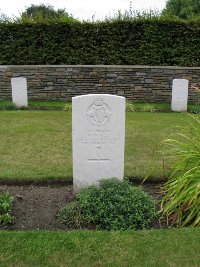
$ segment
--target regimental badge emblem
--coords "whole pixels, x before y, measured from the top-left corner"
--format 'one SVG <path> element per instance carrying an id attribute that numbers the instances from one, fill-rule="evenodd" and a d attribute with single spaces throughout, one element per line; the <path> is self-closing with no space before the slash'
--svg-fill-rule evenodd
<path id="1" fill-rule="evenodd" d="M 105 125 L 110 119 L 112 114 L 111 111 L 110 107 L 106 104 L 102 98 L 95 98 L 93 102 L 88 108 L 86 112 L 86 114 L 88 121 L 94 125 Z"/>

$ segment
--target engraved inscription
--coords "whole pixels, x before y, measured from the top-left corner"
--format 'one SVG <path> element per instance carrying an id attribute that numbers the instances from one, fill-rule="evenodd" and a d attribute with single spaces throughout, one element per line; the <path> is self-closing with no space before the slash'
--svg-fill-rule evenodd
<path id="1" fill-rule="evenodd" d="M 110 107 L 106 104 L 102 98 L 96 98 L 93 102 L 88 108 L 86 112 L 86 115 L 89 122 L 94 125 L 105 125 L 109 120 L 111 116 L 111 111 Z"/>
<path id="2" fill-rule="evenodd" d="M 108 130 L 104 129 L 103 130 L 99 129 L 92 129 L 94 130 L 88 129 L 85 133 L 85 135 L 80 137 L 79 138 L 80 143 L 83 144 L 93 144 L 100 145 L 100 146 L 104 144 L 115 144 L 118 140 L 118 138 L 112 136 L 112 131 L 107 129 Z"/>
<path id="3" fill-rule="evenodd" d="M 96 145 L 101 144 L 115 144 L 117 140 L 118 139 L 107 136 L 92 136 L 88 135 L 90 136 L 81 137 L 79 140 L 82 144 L 98 144 Z"/>
<path id="4" fill-rule="evenodd" d="M 105 152 L 103 147 L 98 147 L 100 146 L 96 147 L 96 156 L 94 157 L 89 158 L 88 161 L 88 162 L 99 163 L 105 163 L 110 161 L 110 159 L 105 157 Z"/>
<path id="5" fill-rule="evenodd" d="M 88 159 L 88 162 L 98 162 L 96 163 L 101 162 L 108 162 L 111 160 L 109 159 Z"/>

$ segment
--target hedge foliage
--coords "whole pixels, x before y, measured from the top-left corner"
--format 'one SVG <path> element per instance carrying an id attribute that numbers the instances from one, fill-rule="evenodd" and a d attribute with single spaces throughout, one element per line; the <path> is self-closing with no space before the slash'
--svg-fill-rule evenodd
<path id="1" fill-rule="evenodd" d="M 200 66 L 200 22 L 175 21 L 171 20 L 135 20 L 131 21 L 125 21 L 101 22 L 91 23 L 87 22 L 48 24 L 30 24 L 0 23 L 0 65 L 57 64 L 103 64 L 110 65 L 114 64 L 129 65 L 163 65 L 196 66 Z"/>

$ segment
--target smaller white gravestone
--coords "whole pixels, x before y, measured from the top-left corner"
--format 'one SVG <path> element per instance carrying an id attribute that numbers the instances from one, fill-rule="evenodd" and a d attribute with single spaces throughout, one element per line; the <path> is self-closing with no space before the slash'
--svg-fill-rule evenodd
<path id="1" fill-rule="evenodd" d="M 72 126 L 73 160 L 73 183 L 74 191 L 76 192 L 80 189 L 97 183 L 100 179 L 116 177 L 122 181 L 124 174 L 124 154 L 125 132 L 125 97 L 106 94 L 91 94 L 81 96 L 73 97 L 72 102 Z"/>
<path id="2" fill-rule="evenodd" d="M 27 88 L 27 82 L 26 78 L 21 77 L 17 77 L 15 78 L 11 78 L 12 94 L 12 100 L 14 104 L 15 104 L 17 108 L 26 107 L 28 106 Z"/>
<path id="3" fill-rule="evenodd" d="M 188 95 L 188 80 L 184 79 L 174 79 L 173 82 L 172 91 L 172 95 L 171 110 L 174 111 L 180 112 L 187 111 Z"/>

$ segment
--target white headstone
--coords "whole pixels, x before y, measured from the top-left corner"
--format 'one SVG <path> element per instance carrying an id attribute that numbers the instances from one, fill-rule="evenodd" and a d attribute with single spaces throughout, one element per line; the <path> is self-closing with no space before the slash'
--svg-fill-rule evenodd
<path id="1" fill-rule="evenodd" d="M 26 78 L 21 77 L 17 77 L 15 78 L 11 78 L 12 92 L 12 100 L 14 104 L 15 104 L 17 108 L 26 107 L 28 106 L 27 88 L 27 82 Z"/>
<path id="2" fill-rule="evenodd" d="M 124 154 L 125 132 L 125 97 L 106 94 L 91 94 L 88 95 L 73 97 L 72 102 L 72 129 L 73 151 L 73 178 L 74 190 L 77 191 L 84 187 L 95 184 L 102 178 L 111 178 L 115 177 L 121 180 L 123 179 L 124 171 Z"/>
<path id="3" fill-rule="evenodd" d="M 188 95 L 188 80 L 184 79 L 174 79 L 173 81 L 172 92 L 172 96 L 171 109 L 172 111 L 176 111 L 180 112 L 183 111 L 187 111 Z"/>

